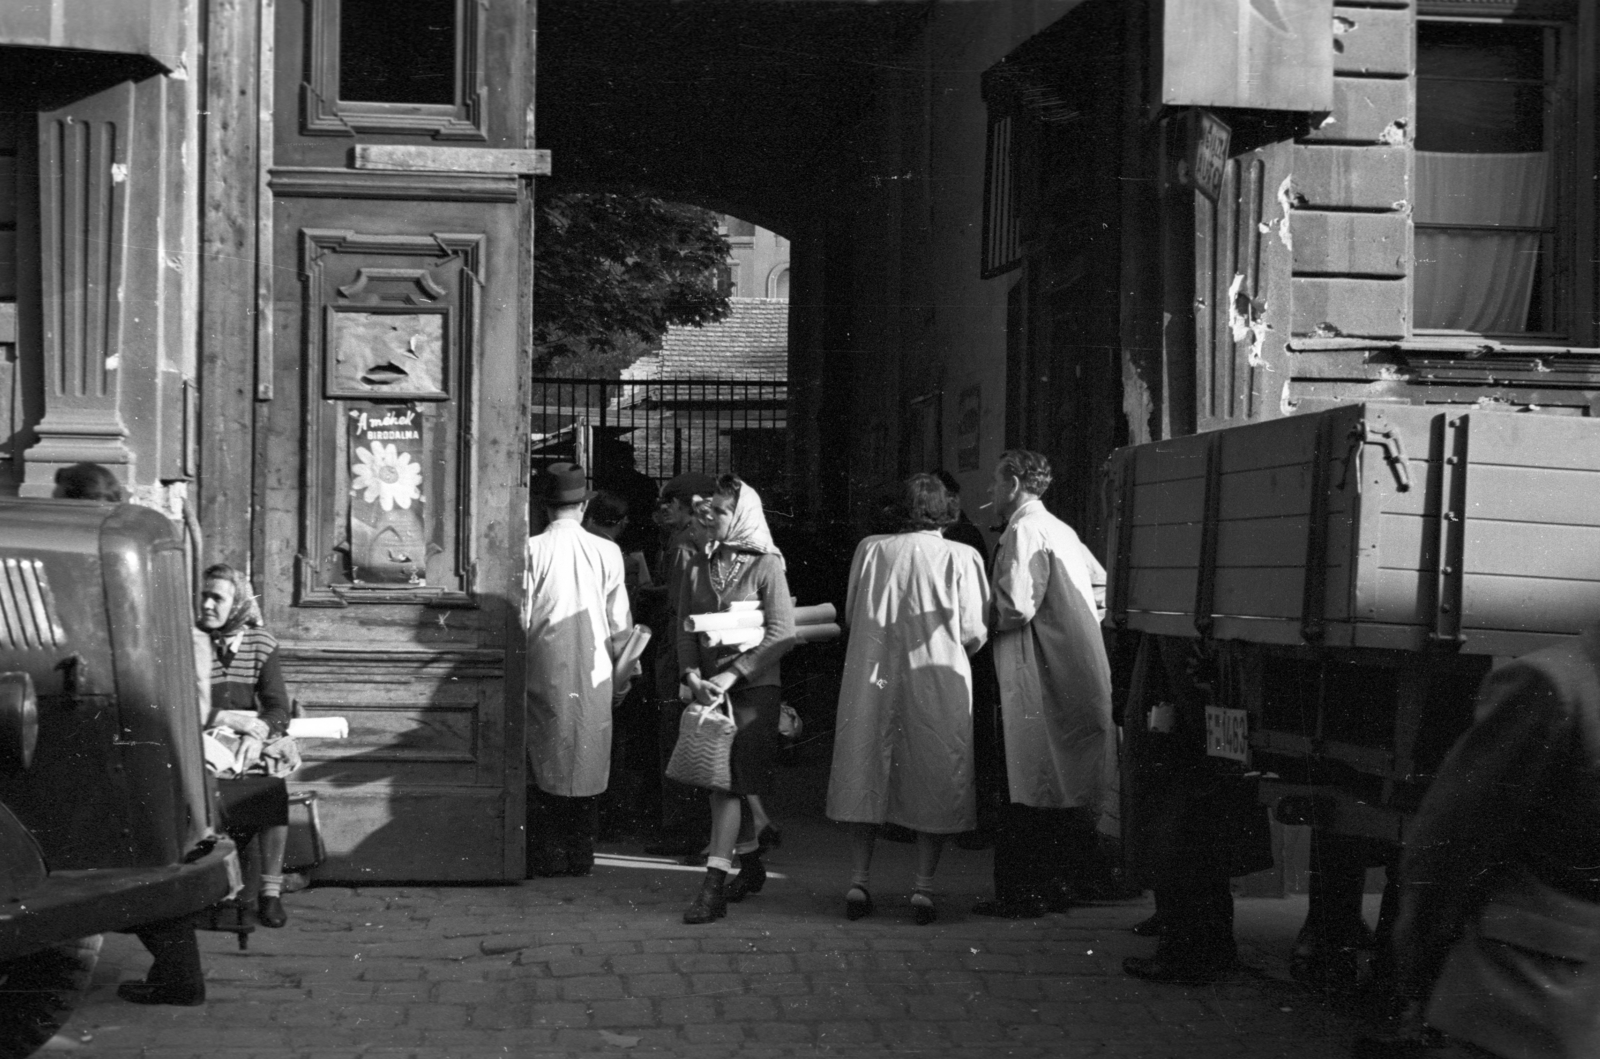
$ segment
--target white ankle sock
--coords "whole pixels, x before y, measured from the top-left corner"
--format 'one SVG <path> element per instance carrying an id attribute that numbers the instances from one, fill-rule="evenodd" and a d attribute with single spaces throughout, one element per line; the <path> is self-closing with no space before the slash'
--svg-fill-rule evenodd
<path id="1" fill-rule="evenodd" d="M 282 874 L 270 875 L 263 873 L 261 879 L 260 897 L 280 897 L 284 878 Z"/>

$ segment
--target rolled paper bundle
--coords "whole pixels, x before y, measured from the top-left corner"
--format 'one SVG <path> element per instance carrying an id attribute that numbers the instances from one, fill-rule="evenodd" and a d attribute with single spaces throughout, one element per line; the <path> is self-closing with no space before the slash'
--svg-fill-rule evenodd
<path id="1" fill-rule="evenodd" d="M 639 624 L 626 631 L 618 648 L 613 670 L 613 685 L 623 685 L 639 671 L 639 661 L 652 636 L 652 631 L 648 625 Z"/>
<path id="2" fill-rule="evenodd" d="M 797 626 L 804 625 L 815 625 L 835 622 L 837 618 L 836 608 L 830 603 L 796 607 L 794 611 L 794 622 Z"/>
<path id="3" fill-rule="evenodd" d="M 689 632 L 700 633 L 718 630 L 760 628 L 765 624 L 764 612 L 757 609 L 689 615 L 685 620 L 684 627 Z"/>
<path id="4" fill-rule="evenodd" d="M 722 629 L 709 631 L 703 634 L 706 644 L 712 647 L 731 646 L 746 650 L 759 644 L 765 636 L 764 628 Z"/>
<path id="5" fill-rule="evenodd" d="M 339 716 L 307 717 L 294 718 L 290 720 L 287 734 L 297 739 L 341 739 L 348 738 L 349 728 L 347 719 Z"/>
<path id="6" fill-rule="evenodd" d="M 726 604 L 726 609 L 731 612 L 748 611 L 759 611 L 760 607 L 760 600 L 746 600 L 744 601 L 734 601 Z"/>
<path id="7" fill-rule="evenodd" d="M 841 627 L 835 623 L 797 625 L 795 631 L 795 637 L 798 642 L 805 643 L 823 642 L 839 638 L 841 634 Z"/>

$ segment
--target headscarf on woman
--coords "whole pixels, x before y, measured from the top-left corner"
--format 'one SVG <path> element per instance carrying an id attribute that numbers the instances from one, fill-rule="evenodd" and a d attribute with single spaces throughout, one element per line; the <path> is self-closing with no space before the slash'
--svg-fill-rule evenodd
<path id="1" fill-rule="evenodd" d="M 774 542 L 765 517 L 763 504 L 757 491 L 747 483 L 738 482 L 738 490 L 730 527 L 727 537 L 720 541 L 708 541 L 707 554 L 713 554 L 718 546 L 758 554 L 773 554 L 783 563 L 783 555 Z"/>
<path id="2" fill-rule="evenodd" d="M 217 564 L 204 571 L 203 582 L 216 581 L 226 581 L 234 585 L 234 597 L 232 607 L 224 624 L 219 629 L 202 629 L 211 639 L 213 650 L 220 656 L 231 653 L 230 641 L 246 628 L 261 627 L 264 623 L 257 600 L 248 581 L 239 570 L 226 564 Z"/>

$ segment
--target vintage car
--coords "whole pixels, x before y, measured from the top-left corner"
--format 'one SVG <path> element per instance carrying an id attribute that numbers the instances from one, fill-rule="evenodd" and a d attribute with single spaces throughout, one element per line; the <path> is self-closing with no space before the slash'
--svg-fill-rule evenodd
<path id="1" fill-rule="evenodd" d="M 218 830 L 202 755 L 199 694 L 193 638 L 193 609 L 183 537 L 172 521 L 146 508 L 89 501 L 0 499 L 0 980 L 11 1001 L 0 1016 L 0 1056 L 27 1054 L 41 1033 L 48 1036 L 71 975 L 62 976 L 64 949 L 82 948 L 79 939 L 197 912 L 227 898 L 239 884 L 235 848 Z"/>

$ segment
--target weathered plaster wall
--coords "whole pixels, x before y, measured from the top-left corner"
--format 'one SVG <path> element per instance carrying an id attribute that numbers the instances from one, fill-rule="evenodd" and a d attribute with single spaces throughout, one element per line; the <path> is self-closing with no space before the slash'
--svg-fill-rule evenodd
<path id="1" fill-rule="evenodd" d="M 967 510 L 979 523 L 990 471 L 1003 446 L 1005 426 L 1007 293 L 1021 273 L 979 279 L 987 111 L 981 95 L 981 74 L 1020 44 L 1076 7 L 1078 0 L 1021 0 L 1013 3 L 953 3 L 933 6 L 925 29 L 881 78 L 873 107 L 854 135 L 862 163 L 851 191 L 852 223 L 848 270 L 852 277 L 850 498 L 853 515 L 861 518 L 873 497 L 904 474 L 942 464 L 961 480 Z M 963 470 L 957 454 L 963 393 L 978 394 L 978 459 Z"/>

